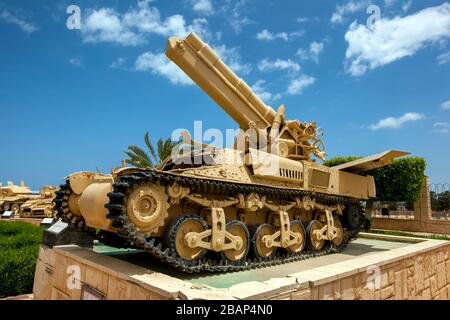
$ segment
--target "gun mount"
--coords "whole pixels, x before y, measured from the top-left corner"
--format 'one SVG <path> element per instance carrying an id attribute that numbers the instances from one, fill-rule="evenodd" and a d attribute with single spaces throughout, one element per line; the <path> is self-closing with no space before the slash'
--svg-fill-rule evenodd
<path id="1" fill-rule="evenodd" d="M 291 159 L 298 160 L 310 159 L 311 153 L 323 160 L 325 156 L 324 144 L 322 140 L 323 132 L 315 122 L 301 122 L 297 120 L 286 120 L 284 105 L 279 106 L 277 111 L 263 102 L 248 85 L 226 66 L 216 53 L 193 32 L 185 40 L 175 37 L 169 38 L 166 50 L 166 56 L 175 63 L 200 87 L 219 105 L 230 115 L 243 131 L 251 129 L 263 131 L 267 139 L 267 146 L 276 147 L 276 150 L 269 150 L 274 154 Z"/>

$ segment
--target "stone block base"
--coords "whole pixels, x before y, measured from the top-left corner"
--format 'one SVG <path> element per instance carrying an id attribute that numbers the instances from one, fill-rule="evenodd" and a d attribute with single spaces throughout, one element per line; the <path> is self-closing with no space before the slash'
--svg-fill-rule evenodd
<path id="1" fill-rule="evenodd" d="M 378 300 L 393 299 L 450 299 L 450 241 L 428 240 L 377 235 L 381 239 L 409 242 L 404 246 L 389 250 L 373 252 L 369 255 L 352 258 L 351 256 L 339 262 L 307 269 L 303 264 L 303 271 L 286 274 L 281 272 L 268 280 L 258 281 L 250 281 L 239 273 L 232 274 L 235 280 L 240 277 L 244 280 L 226 287 L 217 287 L 191 282 L 173 274 L 151 270 L 123 260 L 72 245 L 50 248 L 42 246 L 39 251 L 33 290 L 35 299 L 136 299 L 276 299 L 299 300 L 310 299 L 374 299 Z M 272 270 L 266 270 L 267 274 L 273 274 Z M 308 260 L 299 263 L 313 263 Z"/>

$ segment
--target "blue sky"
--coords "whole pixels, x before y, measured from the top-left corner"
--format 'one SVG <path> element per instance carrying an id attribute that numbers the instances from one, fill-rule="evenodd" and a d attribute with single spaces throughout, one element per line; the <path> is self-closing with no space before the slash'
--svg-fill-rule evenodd
<path id="1" fill-rule="evenodd" d="M 0 1 L 0 117 L 2 128 L 0 167 L 0 182 L 23 180 L 35 190 L 44 184 L 59 184 L 64 176 L 75 171 L 101 170 L 107 172 L 124 158 L 123 152 L 129 144 L 143 145 L 143 134 L 148 130 L 154 142 L 159 137 L 169 137 L 174 129 L 185 128 L 192 130 L 194 121 L 203 120 L 203 128 L 224 129 L 237 127 L 228 115 L 163 56 L 167 38 L 172 35 L 184 36 L 189 31 L 196 30 L 242 78 L 271 106 L 286 105 L 288 117 L 308 121 L 315 120 L 324 129 L 327 157 L 343 155 L 368 155 L 389 149 L 405 150 L 428 159 L 427 173 L 434 183 L 450 182 L 449 160 L 450 156 L 450 3 L 446 1 L 389 0 L 367 1 L 363 0 L 341 1 L 318 0 L 310 1 L 229 1 L 225 0 L 137 1 Z M 81 30 L 67 29 L 68 5 L 77 5 L 81 10 Z M 366 11 L 370 4 L 378 5 L 380 17 Z"/>

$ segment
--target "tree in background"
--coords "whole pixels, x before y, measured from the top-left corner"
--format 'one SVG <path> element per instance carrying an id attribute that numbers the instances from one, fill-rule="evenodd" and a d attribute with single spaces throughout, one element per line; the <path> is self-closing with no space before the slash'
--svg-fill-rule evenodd
<path id="1" fill-rule="evenodd" d="M 173 148 L 177 143 L 173 142 L 170 138 L 165 140 L 161 138 L 158 139 L 156 153 L 154 147 L 150 140 L 149 134 L 147 131 L 144 137 L 145 144 L 148 150 L 147 152 L 135 145 L 130 145 L 125 153 L 129 158 L 125 160 L 126 163 L 139 168 L 145 168 L 154 167 L 169 156 L 170 156 Z"/>
<path id="2" fill-rule="evenodd" d="M 434 191 L 430 191 L 431 199 L 432 211 L 449 211 L 450 209 L 450 191 L 446 191 L 441 193 L 437 193 Z"/>
<path id="3" fill-rule="evenodd" d="M 377 200 L 382 201 L 404 201 L 411 203 L 415 201 L 419 198 L 424 178 L 424 174 L 426 167 L 426 163 L 425 159 L 418 157 L 407 157 L 403 158 L 392 160 L 391 164 L 377 169 L 374 169 L 361 174 L 374 175 L 377 192 Z M 358 156 L 352 156 L 348 157 L 339 157 L 328 160 L 324 162 L 325 166 L 331 167 L 362 158 Z"/>

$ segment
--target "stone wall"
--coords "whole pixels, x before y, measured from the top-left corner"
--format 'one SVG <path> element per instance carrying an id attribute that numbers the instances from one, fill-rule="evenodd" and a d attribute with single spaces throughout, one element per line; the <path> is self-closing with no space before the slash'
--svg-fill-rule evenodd
<path id="1" fill-rule="evenodd" d="M 428 177 L 425 178 L 419 200 L 414 203 L 414 219 L 403 219 L 384 217 L 383 218 L 377 217 L 372 217 L 372 228 L 375 229 L 396 230 L 414 232 L 432 233 L 443 234 L 450 234 L 450 220 L 432 220 L 431 202 Z"/>
<path id="2" fill-rule="evenodd" d="M 367 267 L 363 267 L 362 271 L 348 276 L 344 276 L 335 280 L 322 282 L 312 283 L 311 287 L 274 296 L 270 299 L 283 299 L 287 300 L 306 299 L 331 299 L 354 300 L 414 300 L 450 300 L 450 245 L 442 249 L 411 256 L 408 258 L 388 263 L 380 267 L 381 277 L 377 288 L 377 282 L 370 278 L 373 272 L 368 272 Z M 371 289 L 370 284 L 375 288 Z"/>
<path id="3" fill-rule="evenodd" d="M 106 299 L 212 299 L 216 300 L 235 299 L 345 299 L 353 300 L 360 299 L 450 299 L 450 241 L 428 240 L 380 235 L 367 234 L 364 236 L 393 241 L 413 242 L 406 246 L 365 256 L 355 258 L 259 282 L 255 281 L 243 282 L 227 288 L 214 288 L 206 285 L 196 284 L 140 267 L 118 259 L 75 246 L 60 246 L 52 249 L 44 246 L 40 248 L 36 269 L 33 292 L 35 299 L 80 299 L 83 284 L 102 292 Z M 379 277 L 373 278 L 372 270 L 378 270 Z M 79 272 L 73 273 L 73 266 L 78 266 Z M 371 283 L 375 289 L 369 288 Z"/>
<path id="4" fill-rule="evenodd" d="M 69 251 L 58 251 L 45 246 L 40 246 L 36 269 L 33 290 L 34 298 L 40 300 L 81 300 L 81 289 L 83 284 L 89 284 L 89 286 L 105 294 L 105 298 L 110 300 L 141 299 L 147 300 L 164 299 L 171 298 L 165 294 L 161 294 L 156 290 L 149 290 L 124 279 L 124 275 L 133 273 L 137 270 L 131 265 L 127 265 L 124 269 L 119 260 L 106 256 L 98 255 L 96 261 L 88 260 L 83 259 L 83 254 L 72 256 Z M 106 268 L 107 265 L 114 268 Z"/>

